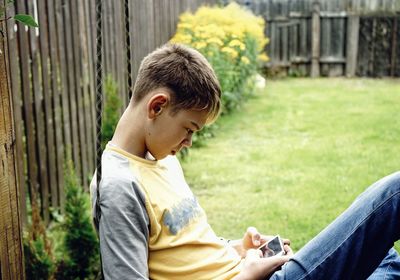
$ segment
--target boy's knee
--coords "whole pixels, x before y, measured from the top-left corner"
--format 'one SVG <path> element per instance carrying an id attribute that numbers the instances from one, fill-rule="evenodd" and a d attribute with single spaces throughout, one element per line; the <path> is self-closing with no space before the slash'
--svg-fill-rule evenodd
<path id="1" fill-rule="evenodd" d="M 400 192 L 400 171 L 398 171 L 396 172 L 391 174 L 381 179 L 378 183 L 386 188 L 390 189 L 393 192 Z"/>

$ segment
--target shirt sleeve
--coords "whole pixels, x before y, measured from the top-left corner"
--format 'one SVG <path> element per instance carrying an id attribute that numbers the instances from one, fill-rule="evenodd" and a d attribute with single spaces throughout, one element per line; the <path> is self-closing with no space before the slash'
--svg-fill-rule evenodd
<path id="1" fill-rule="evenodd" d="M 100 200 L 101 216 L 99 226 L 100 245 L 103 269 L 105 279 L 116 279 L 120 280 L 129 279 L 148 279 L 148 249 L 149 227 L 149 219 L 146 211 L 144 196 L 135 183 L 115 178 L 103 178 L 100 185 Z"/>

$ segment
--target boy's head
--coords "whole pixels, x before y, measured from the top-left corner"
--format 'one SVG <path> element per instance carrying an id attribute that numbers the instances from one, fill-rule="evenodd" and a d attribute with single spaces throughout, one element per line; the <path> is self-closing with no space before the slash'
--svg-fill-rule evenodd
<path id="1" fill-rule="evenodd" d="M 136 103 L 140 101 L 150 93 L 159 88 L 164 88 L 168 90 L 170 95 L 170 104 L 173 114 L 181 110 L 195 110 L 207 112 L 207 123 L 214 121 L 219 115 L 221 104 L 221 89 L 217 78 L 211 66 L 207 61 L 202 54 L 195 50 L 179 44 L 166 44 L 152 52 L 144 58 L 140 66 L 134 88 L 131 102 Z"/>

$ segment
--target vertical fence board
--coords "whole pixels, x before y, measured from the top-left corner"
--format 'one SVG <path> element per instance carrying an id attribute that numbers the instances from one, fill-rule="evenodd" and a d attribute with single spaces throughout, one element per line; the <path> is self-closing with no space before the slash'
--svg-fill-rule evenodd
<path id="1" fill-rule="evenodd" d="M 23 139 L 23 130 L 24 124 L 22 114 L 22 108 L 21 81 L 19 67 L 18 65 L 20 56 L 18 50 L 17 34 L 14 32 L 15 22 L 12 18 L 7 21 L 8 49 L 10 69 L 9 76 L 11 84 L 12 99 L 14 116 L 15 142 L 16 161 L 17 166 L 16 170 L 17 174 L 17 184 L 19 188 L 20 202 L 19 201 L 22 223 L 27 224 L 26 213 L 27 215 L 26 205 L 25 172 L 24 157 L 25 155 Z M 8 8 L 7 14 L 15 14 L 15 8 L 11 4 Z"/>
<path id="2" fill-rule="evenodd" d="M 162 42 L 161 37 L 161 23 L 160 19 L 161 15 L 160 0 L 155 0 L 153 1 L 154 19 L 154 38 L 156 47 L 160 46 Z"/>
<path id="3" fill-rule="evenodd" d="M 93 166 L 92 173 L 96 167 L 95 163 L 96 161 L 95 157 L 96 151 L 96 128 L 95 121 L 96 123 L 95 104 L 96 87 L 95 84 L 95 64 L 96 58 L 95 43 L 96 45 L 95 36 L 95 10 L 94 1 L 90 1 L 88 4 L 85 0 L 86 15 L 87 18 L 86 23 L 88 43 L 89 62 L 90 76 L 90 105 L 91 127 L 89 132 L 91 136 L 92 145 L 91 147 L 93 156 L 90 160 Z"/>
<path id="4" fill-rule="evenodd" d="M 57 34 L 57 40 L 58 48 L 57 46 L 59 64 L 58 65 L 59 76 L 57 76 L 57 80 L 59 80 L 58 88 L 59 88 L 61 95 L 62 120 L 63 134 L 63 139 L 66 150 L 71 149 L 72 141 L 71 135 L 70 114 L 68 96 L 69 89 L 68 85 L 67 64 L 67 60 L 65 52 L 66 40 L 65 42 L 64 22 L 63 17 L 64 19 L 64 7 L 62 6 L 60 1 L 55 1 L 56 26 Z"/>
<path id="5" fill-rule="evenodd" d="M 82 163 L 84 167 L 84 176 L 82 182 L 85 189 L 88 190 L 89 184 L 89 179 L 94 167 L 92 158 L 94 157 L 93 152 L 93 140 L 91 136 L 92 119 L 91 118 L 91 109 L 93 105 L 90 99 L 90 76 L 89 71 L 88 48 L 88 39 L 84 16 L 85 12 L 83 1 L 77 1 L 76 5 L 78 9 L 76 13 L 78 17 L 76 21 L 79 25 L 78 41 L 79 45 L 79 55 L 78 59 L 80 68 L 81 76 L 80 76 L 82 108 L 81 117 L 83 120 L 81 126 L 82 126 L 81 131 L 83 132 L 82 139 L 83 147 L 81 151 L 83 155 L 82 159 Z"/>
<path id="6" fill-rule="evenodd" d="M 288 54 L 288 46 L 289 42 L 288 33 L 288 28 L 287 26 L 283 26 L 281 29 L 281 34 L 282 34 L 281 38 L 281 42 L 282 58 L 284 64 L 286 65 L 289 63 Z"/>
<path id="7" fill-rule="evenodd" d="M 2 211 L 0 215 L 0 252 L 6 252 L 1 254 L 0 263 L 0 278 L 5 279 L 23 279 L 23 271 L 21 235 L 18 204 L 18 189 L 16 177 L 17 173 L 16 171 L 14 141 L 14 122 L 12 112 L 12 100 L 9 87 L 10 83 L 8 70 L 10 66 L 8 60 L 7 36 L 0 39 L 0 94 L 1 98 L 0 103 L 0 157 L 1 161 L 0 170 L 0 203 Z M 7 29 L 5 22 L 1 22 L 0 27 L 3 31 Z M 4 5 L 3 1 L 0 1 L 0 7 Z"/>
<path id="8" fill-rule="evenodd" d="M 397 53 L 396 49 L 397 45 L 397 38 L 398 22 L 397 18 L 394 17 L 393 19 L 392 30 L 391 54 L 390 65 L 390 76 L 394 77 L 395 76 L 396 60 Z"/>
<path id="9" fill-rule="evenodd" d="M 49 74 L 51 69 L 49 69 L 49 43 L 47 17 L 47 13 L 39 13 L 39 23 L 40 29 L 39 38 L 40 46 L 41 72 L 42 80 L 41 80 L 43 92 L 44 118 L 45 138 L 42 146 L 45 147 L 44 154 L 48 156 L 44 159 L 46 163 L 47 177 L 49 186 L 48 190 L 52 205 L 57 206 L 57 198 L 58 196 L 57 189 L 56 168 L 54 142 L 54 131 L 53 127 L 54 123 L 52 113 L 53 110 L 52 105 L 52 100 L 53 94 L 50 89 L 50 83 Z M 45 0 L 37 0 L 37 7 L 39 11 L 46 11 L 46 5 Z"/>
<path id="10" fill-rule="evenodd" d="M 346 55 L 347 53 L 346 62 L 346 76 L 351 77 L 355 76 L 356 72 L 357 62 L 358 47 L 359 33 L 359 17 L 357 16 L 352 16 L 348 18 L 347 32 L 347 36 Z"/>
<path id="11" fill-rule="evenodd" d="M 57 31 L 57 57 L 58 61 L 57 66 L 57 88 L 60 93 L 60 104 L 59 102 L 61 108 L 60 112 L 62 117 L 61 122 L 63 134 L 63 160 L 66 154 L 72 152 L 71 149 L 72 141 L 71 134 L 70 115 L 68 93 L 69 95 L 69 89 L 67 71 L 67 60 L 65 52 L 65 45 L 64 18 L 64 8 L 61 4 L 61 1 L 54 1 L 54 12 L 56 16 L 55 27 Z M 60 204 L 61 212 L 64 212 L 65 199 L 64 194 L 64 184 L 59 186 Z"/>
<path id="12" fill-rule="evenodd" d="M 9 86 L 10 82 L 8 70 L 10 66 L 8 60 L 7 36 L 0 37 L 0 134 L 0 204 L 1 208 L 0 219 L 0 279 L 24 279 L 24 269 L 22 245 L 22 234 L 19 207 L 18 189 L 16 177 L 17 177 L 15 151 L 14 124 L 12 108 L 13 108 L 11 95 L 12 93 Z M 7 30 L 6 24 L 3 20 L 0 24 L 1 30 Z M 4 2 L 0 0 L 0 6 L 4 8 Z"/>
<path id="13" fill-rule="evenodd" d="M 320 19 L 319 15 L 320 11 L 320 8 L 318 3 L 314 3 L 313 9 L 312 22 L 312 58 L 311 73 L 311 77 L 318 77 L 320 74 L 319 64 L 320 52 Z"/>
<path id="14" fill-rule="evenodd" d="M 87 183 L 86 179 L 88 174 L 87 165 L 87 151 L 85 139 L 85 109 L 83 103 L 84 99 L 83 92 L 82 63 L 80 40 L 79 35 L 81 31 L 79 25 L 79 21 L 77 9 L 78 1 L 76 0 L 73 3 L 71 0 L 70 11 L 70 16 L 72 23 L 72 30 L 73 62 L 73 67 L 72 69 L 74 77 L 73 78 L 75 82 L 75 98 L 73 101 L 75 104 L 75 110 L 76 108 L 74 119 L 75 117 L 77 128 L 77 141 L 79 144 L 79 148 L 80 154 L 79 158 L 80 162 L 79 167 L 80 165 L 79 171 L 81 175 L 80 180 L 83 185 L 87 187 Z"/>
<path id="15" fill-rule="evenodd" d="M 43 97 L 40 70 L 41 66 L 40 59 L 41 54 L 39 49 L 38 42 L 37 30 L 30 28 L 29 31 L 29 39 L 30 54 L 32 62 L 31 64 L 32 84 L 32 91 L 34 104 L 35 139 L 37 153 L 38 157 L 39 173 L 39 184 L 37 187 L 40 193 L 41 211 L 46 223 L 49 221 L 49 196 L 47 167 L 47 159 L 45 147 L 45 125 L 44 116 Z M 30 14 L 34 14 L 34 5 L 38 2 L 27 1 L 28 13 Z"/>
<path id="16" fill-rule="evenodd" d="M 50 54 L 51 76 L 52 74 L 51 82 L 51 86 L 53 94 L 53 112 L 55 140 L 56 171 L 57 179 L 57 185 L 56 183 L 57 191 L 57 202 L 55 206 L 61 206 L 60 204 L 61 198 L 64 194 L 60 192 L 63 188 L 63 183 L 64 179 L 63 172 L 63 163 L 64 155 L 62 133 L 62 124 L 60 100 L 60 90 L 57 84 L 59 75 L 59 62 L 57 54 L 57 39 L 56 28 L 55 11 L 54 2 L 51 0 L 47 0 L 48 19 L 49 37 Z"/>
<path id="17" fill-rule="evenodd" d="M 68 92 L 69 105 L 70 111 L 71 135 L 72 144 L 70 148 L 73 157 L 73 161 L 79 178 L 83 178 L 82 169 L 82 165 L 80 151 L 79 126 L 77 118 L 78 111 L 77 110 L 77 93 L 79 89 L 79 85 L 75 75 L 75 69 L 76 67 L 74 58 L 75 48 L 71 26 L 72 26 L 71 9 L 72 2 L 66 1 L 64 4 L 64 26 L 65 30 L 62 32 L 65 33 L 65 50 L 67 61 Z"/>
<path id="18" fill-rule="evenodd" d="M 31 83 L 30 78 L 29 49 L 25 46 L 28 46 L 28 35 L 24 25 L 20 23 L 17 24 L 18 34 L 19 45 L 18 43 L 20 58 L 20 70 L 22 90 L 23 112 L 25 131 L 26 160 L 28 168 L 28 186 L 30 194 L 36 192 L 37 180 L 38 179 L 37 175 L 36 154 L 34 138 L 33 115 L 32 100 L 30 92 L 30 87 Z M 19 0 L 15 3 L 17 13 L 26 13 L 26 9 L 23 0 Z M 28 164 L 31 162 L 36 164 Z"/>

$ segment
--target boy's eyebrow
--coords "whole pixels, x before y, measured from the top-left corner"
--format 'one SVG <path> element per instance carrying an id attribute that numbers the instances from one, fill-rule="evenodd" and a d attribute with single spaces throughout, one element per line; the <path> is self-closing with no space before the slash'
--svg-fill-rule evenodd
<path id="1" fill-rule="evenodd" d="M 191 120 L 191 124 L 195 126 L 197 130 L 200 130 L 200 127 L 199 126 L 196 122 L 192 121 Z"/>

